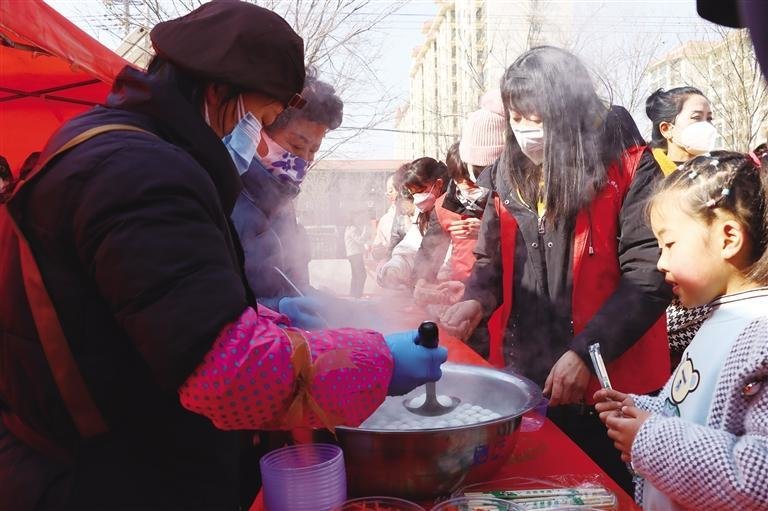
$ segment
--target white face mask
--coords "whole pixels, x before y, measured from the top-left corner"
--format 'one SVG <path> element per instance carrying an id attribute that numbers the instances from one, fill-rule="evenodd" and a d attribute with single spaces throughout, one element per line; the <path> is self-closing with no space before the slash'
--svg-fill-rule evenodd
<path id="1" fill-rule="evenodd" d="M 523 153 L 535 164 L 539 165 L 543 162 L 544 156 L 544 138 L 543 127 L 537 128 L 511 128 Z"/>
<path id="2" fill-rule="evenodd" d="M 475 202 L 483 198 L 487 190 L 481 187 L 476 187 L 470 188 L 465 190 L 457 186 L 459 200 L 464 203 Z"/>
<path id="3" fill-rule="evenodd" d="M 413 193 L 413 202 L 414 206 L 418 211 L 422 213 L 430 211 L 433 209 L 437 198 L 433 192 L 434 184 L 433 185 L 428 192 Z"/>
<path id="4" fill-rule="evenodd" d="M 474 187 L 465 190 L 457 186 L 457 191 L 456 198 L 466 209 L 473 211 L 479 211 L 483 209 L 484 205 L 478 203 L 486 197 L 487 189 L 480 187 Z"/>
<path id="5" fill-rule="evenodd" d="M 705 121 L 699 121 L 684 127 L 677 140 L 673 139 L 671 140 L 681 147 L 687 152 L 692 155 L 697 156 L 710 153 L 715 148 L 715 144 L 718 133 L 716 128 L 710 123 Z"/>

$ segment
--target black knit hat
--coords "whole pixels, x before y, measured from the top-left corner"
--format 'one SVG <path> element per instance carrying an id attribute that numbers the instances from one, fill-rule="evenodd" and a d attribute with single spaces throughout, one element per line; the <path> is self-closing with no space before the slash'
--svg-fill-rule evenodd
<path id="1" fill-rule="evenodd" d="M 303 39 L 279 15 L 267 9 L 239 0 L 213 0 L 182 17 L 159 23 L 152 29 L 150 36 L 157 55 L 194 74 L 211 80 L 230 84 L 248 91 L 258 92 L 281 101 L 285 106 L 304 106 L 300 94 L 303 88 L 305 76 Z"/>

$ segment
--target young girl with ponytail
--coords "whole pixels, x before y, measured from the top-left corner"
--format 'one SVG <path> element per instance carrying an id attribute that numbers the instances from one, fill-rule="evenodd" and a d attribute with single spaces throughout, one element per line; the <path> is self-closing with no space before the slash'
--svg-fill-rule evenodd
<path id="1" fill-rule="evenodd" d="M 636 473 L 641 477 L 635 494 L 647 510 L 715 509 L 768 510 L 768 307 L 768 163 L 754 156 L 730 152 L 716 152 L 691 160 L 664 181 L 650 203 L 650 224 L 662 250 L 657 265 L 684 307 L 708 306 L 712 311 L 682 355 L 682 360 L 658 396 L 640 396 L 602 389 L 595 394 L 596 407 L 624 461 L 630 461 Z"/>

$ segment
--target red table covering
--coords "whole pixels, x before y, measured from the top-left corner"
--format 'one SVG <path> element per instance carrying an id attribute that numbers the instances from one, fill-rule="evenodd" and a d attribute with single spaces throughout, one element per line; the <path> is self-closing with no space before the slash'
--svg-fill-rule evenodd
<path id="1" fill-rule="evenodd" d="M 538 479 L 548 479 L 553 477 L 564 476 L 585 482 L 596 481 L 615 493 L 618 498 L 620 511 L 631 511 L 640 509 L 628 495 L 595 463 L 585 453 L 548 419 L 544 419 L 542 427 L 538 431 L 520 432 L 513 455 L 492 479 L 501 479 L 511 477 L 520 477 Z M 449 362 L 482 365 L 489 365 L 486 361 L 461 341 L 441 333 L 439 342 L 449 350 Z M 250 511 L 265 511 L 260 493 Z M 422 503 L 428 509 L 430 503 Z"/>

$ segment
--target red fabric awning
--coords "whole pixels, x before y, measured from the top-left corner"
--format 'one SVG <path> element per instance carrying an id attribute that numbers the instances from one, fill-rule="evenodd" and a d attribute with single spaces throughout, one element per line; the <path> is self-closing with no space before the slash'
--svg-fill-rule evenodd
<path id="1" fill-rule="evenodd" d="M 0 0 L 0 154 L 6 157 L 15 173 L 29 153 L 40 150 L 51 134 L 65 121 L 95 104 L 103 102 L 114 78 L 127 62 L 81 30 L 41 0 Z"/>

